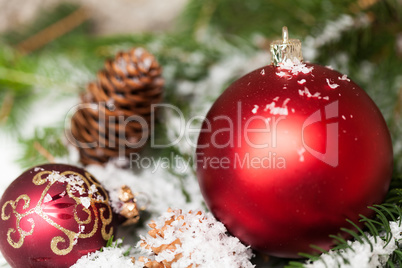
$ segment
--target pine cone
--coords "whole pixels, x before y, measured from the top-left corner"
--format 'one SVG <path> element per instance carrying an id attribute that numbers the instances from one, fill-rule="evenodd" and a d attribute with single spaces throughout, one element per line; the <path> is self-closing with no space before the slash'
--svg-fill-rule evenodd
<path id="1" fill-rule="evenodd" d="M 150 128 L 151 116 L 154 111 L 152 105 L 161 102 L 164 82 L 161 76 L 161 68 L 153 55 L 140 47 L 127 52 L 119 52 L 114 59 L 105 61 L 105 69 L 98 72 L 97 81 L 88 85 L 87 90 L 81 97 L 82 105 L 74 115 L 71 122 L 71 131 L 73 143 L 79 148 L 80 160 L 84 165 L 93 164 L 104 164 L 111 158 L 122 156 L 128 156 L 132 153 L 140 151 L 144 146 L 150 134 Z"/>

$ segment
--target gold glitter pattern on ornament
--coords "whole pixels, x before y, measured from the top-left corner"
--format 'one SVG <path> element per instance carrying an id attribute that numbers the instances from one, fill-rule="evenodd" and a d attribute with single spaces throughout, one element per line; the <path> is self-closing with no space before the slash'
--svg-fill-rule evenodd
<path id="1" fill-rule="evenodd" d="M 24 231 L 20 226 L 21 219 L 32 213 L 29 212 L 21 214 L 17 212 L 16 213 L 16 208 L 20 200 L 24 201 L 23 209 L 27 209 L 29 207 L 30 199 L 26 194 L 23 194 L 18 197 L 15 201 L 8 201 L 3 205 L 2 210 L 1 216 L 2 220 L 7 220 L 11 217 L 5 213 L 5 208 L 9 205 L 11 206 L 14 213 L 16 217 L 16 221 L 17 230 L 20 235 L 19 239 L 18 241 L 14 241 L 10 236 L 16 232 L 15 228 L 10 228 L 7 233 L 7 240 L 10 245 L 15 248 L 19 248 L 23 245 L 25 237 L 31 235 L 32 235 L 35 225 L 35 224 L 32 218 L 28 218 L 27 221 L 31 223 L 31 226 L 30 231 Z"/>
<path id="2" fill-rule="evenodd" d="M 7 233 L 7 240 L 10 245 L 15 248 L 19 248 L 23 245 L 25 237 L 33 234 L 35 226 L 33 215 L 37 214 L 51 226 L 62 232 L 66 236 L 56 236 L 52 238 L 50 245 L 52 251 L 58 255 L 65 255 L 70 253 L 79 238 L 83 239 L 92 237 L 98 231 L 99 219 L 101 222 L 101 235 L 104 240 L 109 240 L 113 233 L 113 227 L 110 227 L 108 233 L 107 228 L 111 223 L 113 218 L 112 210 L 109 204 L 109 198 L 104 188 L 86 172 L 84 177 L 78 173 L 71 171 L 67 171 L 60 173 L 49 171 L 43 171 L 35 175 L 32 181 L 35 185 L 42 185 L 47 183 L 46 187 L 43 191 L 40 198 L 35 207 L 23 213 L 16 212 L 16 209 L 20 201 L 24 202 L 22 209 L 26 211 L 29 207 L 31 199 L 27 194 L 22 194 L 15 200 L 9 200 L 2 206 L 1 219 L 5 221 L 10 219 L 12 213 L 16 219 L 16 230 L 10 227 Z M 53 199 L 48 193 L 49 189 L 57 182 L 62 183 L 67 183 L 65 192 L 61 193 L 58 198 L 67 196 L 76 202 L 70 206 L 73 206 L 74 219 L 77 224 L 78 231 L 69 230 L 61 226 L 52 220 L 46 211 L 46 207 Z M 20 226 L 20 222 L 25 218 L 30 224 L 30 231 L 23 230 Z M 67 242 L 68 246 L 63 248 L 58 244 Z M 19 235 L 19 239 L 12 238 L 17 232 Z M 93 223 L 92 228 L 86 228 L 89 223 Z M 97 204 L 103 206 L 98 210 L 96 206 Z M 10 207 L 12 212 L 7 214 Z"/>

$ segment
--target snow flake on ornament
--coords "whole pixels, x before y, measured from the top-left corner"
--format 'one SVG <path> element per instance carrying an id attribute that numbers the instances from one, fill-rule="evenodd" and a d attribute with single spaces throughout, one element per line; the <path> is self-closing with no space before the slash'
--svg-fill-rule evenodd
<path id="1" fill-rule="evenodd" d="M 67 183 L 69 186 L 69 190 L 71 194 L 79 193 L 79 198 L 82 205 L 88 209 L 91 204 L 91 199 L 93 198 L 98 201 L 104 201 L 104 197 L 98 194 L 98 189 L 96 185 L 92 184 L 86 189 L 84 180 L 80 176 L 71 174 L 67 176 L 62 175 L 57 171 L 53 171 L 47 176 L 46 180 L 53 184 L 57 182 L 62 183 Z M 44 197 L 44 203 L 52 201 L 52 197 L 49 195 Z M 60 198 L 66 195 L 66 191 L 60 194 Z M 89 197 L 86 195 L 93 195 L 92 197 Z"/>
<path id="2" fill-rule="evenodd" d="M 263 68 L 260 73 L 261 75 L 265 75 L 265 70 Z"/>
<path id="3" fill-rule="evenodd" d="M 43 201 L 43 203 L 47 203 L 53 200 L 50 194 L 48 193 L 47 193 L 44 198 Z"/>
<path id="4" fill-rule="evenodd" d="M 275 74 L 281 77 L 282 77 L 287 75 L 288 74 L 282 70 L 284 70 L 293 75 L 297 75 L 300 73 L 306 74 L 311 73 L 311 72 L 313 69 L 313 67 L 307 67 L 306 64 L 305 64 L 301 62 L 297 59 L 296 58 L 292 60 L 288 59 L 282 63 L 280 63 L 279 68 L 281 71 Z"/>
<path id="5" fill-rule="evenodd" d="M 81 197 L 79 198 L 81 203 L 84 207 L 88 209 L 90 207 L 91 203 L 91 199 L 88 197 Z"/>
<path id="6" fill-rule="evenodd" d="M 264 111 L 268 111 L 271 113 L 269 114 L 278 115 L 287 115 L 289 114 L 287 104 L 290 100 L 290 98 L 288 98 L 283 102 L 281 107 L 277 107 L 275 101 L 272 101 L 269 105 L 268 103 L 264 109 Z"/>
<path id="7" fill-rule="evenodd" d="M 252 109 L 252 113 L 255 114 L 257 113 L 259 106 L 258 105 L 254 105 L 254 108 Z"/>
<path id="8" fill-rule="evenodd" d="M 312 94 L 307 87 L 303 87 L 305 88 L 303 90 L 299 89 L 299 92 L 298 90 L 300 96 L 306 96 L 307 98 L 311 98 L 320 99 L 329 100 L 329 96 L 321 96 L 321 93 L 319 92 L 315 92 L 317 93 Z"/>
<path id="9" fill-rule="evenodd" d="M 326 80 L 328 85 L 331 89 L 337 89 L 335 88 L 339 87 L 339 85 L 334 83 L 330 83 L 332 82 L 327 78 Z"/>
<path id="10" fill-rule="evenodd" d="M 347 76 L 345 73 L 342 77 L 338 77 L 339 80 L 342 80 L 350 82 L 350 78 L 349 80 Z"/>
<path id="11" fill-rule="evenodd" d="M 298 81 L 297 80 L 298 84 L 302 85 L 302 84 L 306 83 L 306 80 L 304 79 L 302 79 Z"/>
<path id="12" fill-rule="evenodd" d="M 287 75 L 286 73 L 281 71 L 282 72 L 276 72 L 276 75 L 280 77 L 283 77 Z"/>

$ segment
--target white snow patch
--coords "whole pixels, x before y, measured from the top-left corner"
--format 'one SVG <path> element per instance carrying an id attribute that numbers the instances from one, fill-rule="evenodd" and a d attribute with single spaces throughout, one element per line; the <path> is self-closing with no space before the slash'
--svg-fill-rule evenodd
<path id="1" fill-rule="evenodd" d="M 296 58 L 292 60 L 288 59 L 284 62 L 279 64 L 278 68 L 282 71 L 276 73 L 278 76 L 282 77 L 288 74 L 289 73 L 293 75 L 297 75 L 300 73 L 306 74 L 311 73 L 314 67 L 307 67 L 306 64 L 305 64 L 301 62 L 297 59 Z M 283 70 L 287 71 L 288 72 L 284 72 Z"/>
<path id="2" fill-rule="evenodd" d="M 43 201 L 43 203 L 45 203 L 49 202 L 53 200 L 49 193 L 47 193 L 44 198 Z"/>
<path id="3" fill-rule="evenodd" d="M 343 258 L 335 252 L 331 250 L 329 253 L 321 255 L 321 259 L 313 262 L 309 261 L 305 263 L 305 268 L 343 267 L 341 268 L 365 268 L 384 267 L 390 256 L 401 244 L 402 235 L 402 228 L 399 223 L 400 219 L 396 221 L 391 221 L 389 224 L 391 232 L 391 243 L 386 243 L 382 234 L 375 240 L 373 236 L 366 234 L 370 242 L 374 246 L 372 251 L 369 243 L 363 238 L 364 243 L 363 244 L 358 241 L 348 241 L 349 248 L 342 250 L 344 258 L 348 260 L 349 263 L 345 263 Z"/>
<path id="4" fill-rule="evenodd" d="M 313 36 L 309 36 L 304 40 L 303 53 L 304 58 L 312 61 L 319 56 L 319 48 L 329 43 L 339 40 L 344 32 L 348 31 L 351 29 L 358 29 L 366 26 L 370 24 L 370 17 L 366 14 L 362 14 L 354 18 L 351 16 L 346 14 L 342 14 L 339 18 L 333 21 L 329 21 L 325 26 L 320 35 Z"/>
<path id="5" fill-rule="evenodd" d="M 326 96 L 322 97 L 320 92 L 316 92 L 313 94 L 311 93 L 307 87 L 303 87 L 305 88 L 303 90 L 299 89 L 298 91 L 300 96 L 306 96 L 307 98 L 311 98 L 320 99 L 329 100 L 329 96 Z"/>
<path id="6" fill-rule="evenodd" d="M 91 203 L 91 198 L 87 197 L 81 197 L 79 198 L 81 203 L 84 207 L 88 209 L 90 207 Z"/>
<path id="7" fill-rule="evenodd" d="M 135 266 L 132 262 L 130 257 L 123 255 L 129 248 L 129 246 L 124 246 L 122 247 L 107 247 L 103 248 L 102 252 L 98 251 L 91 253 L 80 258 L 71 268 L 100 268 L 121 267 L 126 267 L 139 268 L 139 266 Z M 142 268 L 145 266 L 140 266 Z"/>
<path id="8" fill-rule="evenodd" d="M 339 87 L 339 85 L 334 83 L 331 83 L 329 79 L 328 78 L 326 79 L 328 86 L 332 89 L 337 89 L 335 88 Z"/>
<path id="9" fill-rule="evenodd" d="M 288 115 L 288 109 L 287 104 L 290 100 L 290 98 L 288 98 L 283 102 L 281 107 L 277 107 L 275 101 L 272 101 L 269 105 L 268 103 L 264 109 L 264 111 L 268 111 L 271 113 L 269 114 L 278 115 Z"/>
<path id="10" fill-rule="evenodd" d="M 280 77 L 284 77 L 286 74 L 287 73 L 280 71 L 282 72 L 276 72 L 276 75 Z"/>
<path id="11" fill-rule="evenodd" d="M 259 106 L 258 105 L 254 105 L 254 108 L 252 109 L 252 113 L 255 114 L 257 113 Z"/>
<path id="12" fill-rule="evenodd" d="M 297 80 L 298 84 L 302 85 L 302 84 L 306 83 L 306 80 L 304 79 L 302 79 L 298 81 Z"/>
<path id="13" fill-rule="evenodd" d="M 345 73 L 342 77 L 338 77 L 339 80 L 347 81 L 350 82 L 350 80 Z"/>
<path id="14" fill-rule="evenodd" d="M 250 261 L 252 254 L 251 249 L 242 244 L 238 238 L 228 235 L 225 226 L 214 218 L 211 213 L 206 213 L 199 211 L 195 211 L 181 214 L 181 210 L 177 209 L 169 212 L 166 212 L 155 221 L 155 229 L 163 229 L 163 236 L 156 235 L 155 237 L 148 234 L 138 242 L 137 247 L 144 243 L 152 248 L 157 248 L 163 245 L 167 245 L 179 239 L 180 243 L 176 243 L 174 248 L 163 250 L 156 255 L 153 255 L 151 250 L 143 248 L 142 253 L 151 255 L 148 258 L 153 258 L 159 262 L 172 260 L 178 255 L 182 256 L 172 264 L 172 268 L 187 267 L 191 265 L 197 267 L 235 267 L 250 268 L 255 267 Z M 167 221 L 173 221 L 169 224 L 166 224 Z"/>

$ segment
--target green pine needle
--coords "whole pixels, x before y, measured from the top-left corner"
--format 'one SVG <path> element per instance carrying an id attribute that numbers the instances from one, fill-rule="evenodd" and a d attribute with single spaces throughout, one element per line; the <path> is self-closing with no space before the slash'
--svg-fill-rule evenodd
<path id="1" fill-rule="evenodd" d="M 65 145 L 64 141 L 62 139 L 64 133 L 63 128 L 59 127 L 47 127 L 49 128 L 36 129 L 33 137 L 29 138 L 20 138 L 20 143 L 23 148 L 23 153 L 18 161 L 22 167 L 27 168 L 40 164 L 46 163 L 50 161 L 38 147 L 42 148 L 48 152 L 51 156 L 56 157 L 61 157 L 66 156 L 68 152 Z"/>

